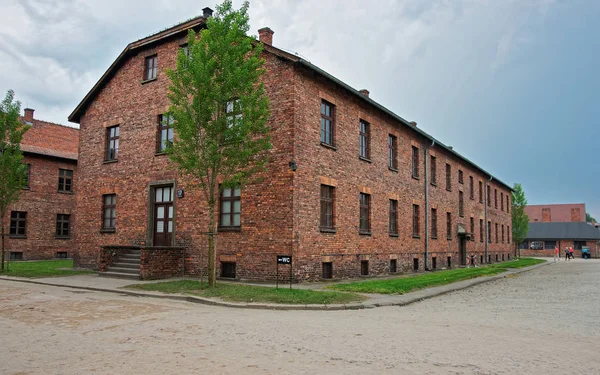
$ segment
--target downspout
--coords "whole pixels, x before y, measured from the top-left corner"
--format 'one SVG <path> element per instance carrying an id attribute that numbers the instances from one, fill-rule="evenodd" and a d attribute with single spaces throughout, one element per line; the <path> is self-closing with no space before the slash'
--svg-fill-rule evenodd
<path id="1" fill-rule="evenodd" d="M 428 148 L 424 146 L 425 168 L 424 174 L 425 186 L 425 257 L 424 266 L 426 271 L 429 270 L 429 260 L 428 262 L 429 254 L 429 232 L 430 222 L 429 197 L 429 165 Z M 434 147 L 435 141 L 433 138 L 430 148 Z"/>
<path id="2" fill-rule="evenodd" d="M 488 183 L 492 181 L 493 177 L 491 174 L 489 180 L 486 181 L 485 186 L 485 190 L 484 192 L 485 196 L 484 201 L 485 201 L 484 205 L 485 215 L 486 235 L 485 248 L 485 263 L 488 263 L 489 255 L 489 244 L 491 239 L 490 230 L 491 232 L 490 224 L 488 220 L 488 196 L 490 195 Z"/>

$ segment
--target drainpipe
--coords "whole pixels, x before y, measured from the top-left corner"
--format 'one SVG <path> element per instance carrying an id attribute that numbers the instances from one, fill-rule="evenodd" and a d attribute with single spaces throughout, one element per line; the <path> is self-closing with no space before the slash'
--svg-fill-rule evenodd
<path id="1" fill-rule="evenodd" d="M 491 237 L 490 234 L 490 230 L 491 230 L 488 219 L 488 196 L 490 195 L 488 192 L 489 187 L 488 183 L 492 181 L 493 177 L 493 176 L 490 175 L 490 177 L 488 181 L 486 181 L 485 186 L 484 194 L 485 196 L 484 200 L 485 220 L 486 230 L 485 253 L 485 263 L 487 263 L 489 258 L 489 245 Z"/>
<path id="2" fill-rule="evenodd" d="M 424 264 L 425 270 L 429 270 L 429 263 L 428 259 L 429 255 L 429 231 L 430 221 L 429 214 L 430 216 L 429 203 L 429 196 L 428 198 L 429 190 L 429 165 L 428 148 L 424 146 L 425 168 L 424 174 L 425 188 L 425 260 Z M 432 139 L 432 143 L 429 148 L 432 148 L 435 144 L 435 140 Z"/>

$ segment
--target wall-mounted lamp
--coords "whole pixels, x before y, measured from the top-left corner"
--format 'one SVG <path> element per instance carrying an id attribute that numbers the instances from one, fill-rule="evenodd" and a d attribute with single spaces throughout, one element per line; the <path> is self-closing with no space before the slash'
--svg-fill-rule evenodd
<path id="1" fill-rule="evenodd" d="M 296 162 L 292 160 L 292 161 L 289 162 L 289 167 L 294 173 L 297 169 L 297 165 Z"/>

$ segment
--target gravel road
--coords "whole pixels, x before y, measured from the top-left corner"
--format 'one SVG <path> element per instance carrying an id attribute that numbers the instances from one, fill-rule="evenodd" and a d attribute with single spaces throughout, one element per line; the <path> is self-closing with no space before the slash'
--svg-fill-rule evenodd
<path id="1" fill-rule="evenodd" d="M 569 262 L 563 261 L 509 278 L 481 285 L 404 307 L 390 307 L 353 311 L 279 311 L 234 309 L 37 285 L 0 280 L 0 373 L 13 375 L 38 374 L 278 374 L 599 374 L 600 367 L 600 260 L 576 260 Z"/>

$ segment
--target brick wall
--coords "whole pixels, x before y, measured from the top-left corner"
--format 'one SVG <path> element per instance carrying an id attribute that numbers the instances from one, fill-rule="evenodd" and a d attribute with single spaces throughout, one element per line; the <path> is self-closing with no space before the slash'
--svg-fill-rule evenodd
<path id="1" fill-rule="evenodd" d="M 539 257 L 554 257 L 554 249 L 542 249 L 538 250 L 530 249 L 521 249 L 520 252 L 521 256 L 528 257 L 528 256 Z M 559 247 L 560 252 L 559 253 L 562 258 L 566 257 L 565 256 L 565 248 L 570 247 L 574 248 L 574 240 L 561 240 L 556 242 Z M 599 248 L 597 240 L 590 240 L 586 241 L 586 245 L 590 248 L 591 257 L 596 259 L 598 252 Z M 577 259 L 582 257 L 582 250 L 574 250 L 574 255 Z M 545 241 L 539 241 L 543 243 L 545 248 Z"/>
<path id="2" fill-rule="evenodd" d="M 147 247 L 145 248 L 141 248 L 140 257 L 140 272 L 141 278 L 145 280 L 162 279 L 178 276 L 183 276 L 184 273 L 183 264 L 185 248 L 175 247 L 161 248 L 157 247 L 151 248 Z"/>
<path id="3" fill-rule="evenodd" d="M 74 252 L 73 232 L 74 210 L 74 193 L 58 193 L 58 185 L 59 169 L 68 169 L 74 171 L 74 176 L 78 175 L 75 161 L 48 157 L 32 154 L 26 154 L 24 161 L 31 165 L 29 188 L 23 190 L 18 202 L 14 203 L 9 209 L 4 223 L 6 232 L 6 258 L 11 252 L 22 253 L 23 260 L 38 260 L 55 258 L 57 252 L 67 252 L 67 257 L 72 257 Z M 26 230 L 26 238 L 18 238 L 9 235 L 10 215 L 11 211 L 22 211 L 27 212 Z M 56 238 L 56 226 L 57 214 L 70 214 L 71 234 L 70 239 L 62 239 Z M 78 186 L 74 183 L 73 190 L 77 190 Z"/>

